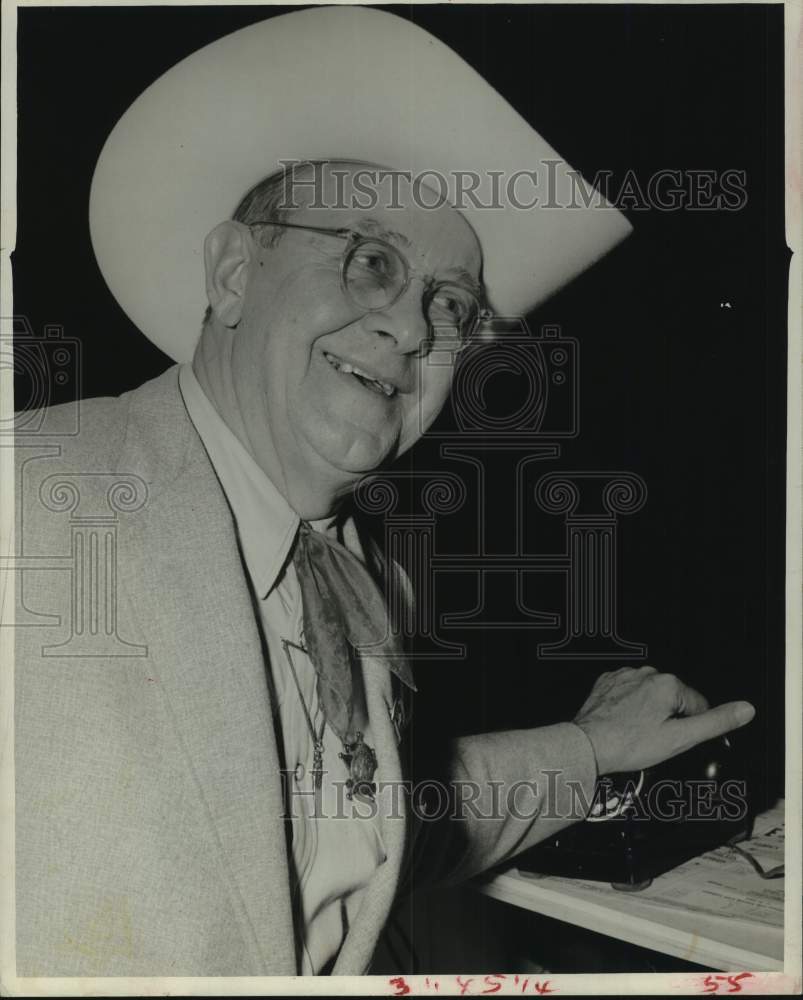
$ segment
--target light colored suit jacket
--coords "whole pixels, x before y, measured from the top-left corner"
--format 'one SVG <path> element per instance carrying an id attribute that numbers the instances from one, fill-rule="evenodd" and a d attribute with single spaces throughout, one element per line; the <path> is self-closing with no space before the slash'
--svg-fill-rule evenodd
<path id="1" fill-rule="evenodd" d="M 22 441 L 17 448 L 17 547 L 22 566 L 17 585 L 15 709 L 17 970 L 19 976 L 122 975 L 141 976 L 294 975 L 297 970 L 283 801 L 264 651 L 228 505 L 178 391 L 177 367 L 119 398 L 82 402 L 79 433 L 59 437 L 60 408 L 48 412 L 48 435 Z M 579 727 L 569 724 L 459 739 L 448 746 L 448 775 L 481 783 L 537 780 L 542 806 L 548 785 L 554 818 L 414 822 L 406 816 L 382 820 L 388 861 L 377 870 L 337 959 L 335 974 L 364 974 L 403 878 L 420 861 L 433 877 L 455 882 L 500 862 L 571 822 L 569 781 L 578 783 L 589 800 L 596 775 L 592 748 Z M 364 661 L 364 687 L 383 781 L 403 779 L 402 757 L 390 715 L 393 698 L 390 675 L 381 662 Z M 550 781 L 542 772 L 560 770 Z"/>

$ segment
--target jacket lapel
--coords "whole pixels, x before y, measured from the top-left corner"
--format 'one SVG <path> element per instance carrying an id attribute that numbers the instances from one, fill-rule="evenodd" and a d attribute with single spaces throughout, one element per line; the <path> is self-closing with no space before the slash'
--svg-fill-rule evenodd
<path id="1" fill-rule="evenodd" d="M 254 974 L 296 974 L 296 963 L 279 764 L 263 652 L 229 509 L 202 445 L 187 416 L 178 389 L 175 368 L 132 395 L 128 435 L 120 470 L 139 473 L 150 485 L 146 509 L 131 519 L 119 565 L 120 581 L 132 602 L 152 665 L 152 675 L 161 686 L 186 755 L 188 770 L 209 816 L 210 832 L 217 842 L 223 878 L 254 958 Z"/>

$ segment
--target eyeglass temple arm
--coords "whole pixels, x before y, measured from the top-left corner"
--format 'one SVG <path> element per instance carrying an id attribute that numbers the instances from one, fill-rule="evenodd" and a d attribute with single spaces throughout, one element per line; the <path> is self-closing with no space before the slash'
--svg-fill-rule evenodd
<path id="1" fill-rule="evenodd" d="M 249 226 L 266 225 L 310 231 L 346 239 L 350 239 L 357 235 L 354 231 L 348 228 L 336 228 L 318 227 L 307 225 L 271 220 L 255 220 L 248 224 Z"/>

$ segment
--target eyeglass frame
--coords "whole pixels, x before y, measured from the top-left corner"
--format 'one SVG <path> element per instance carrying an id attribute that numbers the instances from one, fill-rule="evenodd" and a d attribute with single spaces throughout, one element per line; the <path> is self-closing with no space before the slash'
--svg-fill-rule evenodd
<path id="1" fill-rule="evenodd" d="M 348 227 L 331 228 L 315 226 L 271 220 L 255 220 L 245 224 L 250 228 L 258 226 L 272 226 L 313 232 L 333 236 L 347 240 L 347 244 L 341 258 L 339 276 L 342 290 L 354 304 L 367 313 L 378 312 L 391 307 L 402 297 L 409 287 L 411 277 L 416 276 L 427 278 L 411 266 L 406 256 L 399 249 L 380 237 L 370 236 Z M 369 308 L 356 301 L 348 287 L 345 274 L 347 261 L 351 253 L 363 242 L 377 243 L 387 247 L 403 261 L 405 278 L 402 286 L 392 300 L 379 308 Z M 478 303 L 477 319 L 473 330 L 466 336 L 458 335 L 459 346 L 449 348 L 457 353 L 469 346 L 474 335 L 481 325 L 494 319 L 494 313 L 484 305 L 481 298 L 474 291 L 454 282 L 438 282 L 433 285 L 428 278 L 430 284 L 428 291 L 436 290 L 441 287 L 458 287 L 472 295 Z M 431 347 L 436 338 L 431 338 L 426 342 Z M 433 327 L 427 316 L 429 328 Z"/>

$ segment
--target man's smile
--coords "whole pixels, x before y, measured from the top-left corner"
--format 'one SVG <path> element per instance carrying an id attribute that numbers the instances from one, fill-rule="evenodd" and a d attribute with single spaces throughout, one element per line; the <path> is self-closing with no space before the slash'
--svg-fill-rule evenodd
<path id="1" fill-rule="evenodd" d="M 347 361 L 327 351 L 323 352 L 324 357 L 331 367 L 340 373 L 347 376 L 353 376 L 360 384 L 374 392 L 390 399 L 397 395 L 398 389 L 393 382 L 379 378 L 376 374 L 370 372 L 365 368 Z"/>

